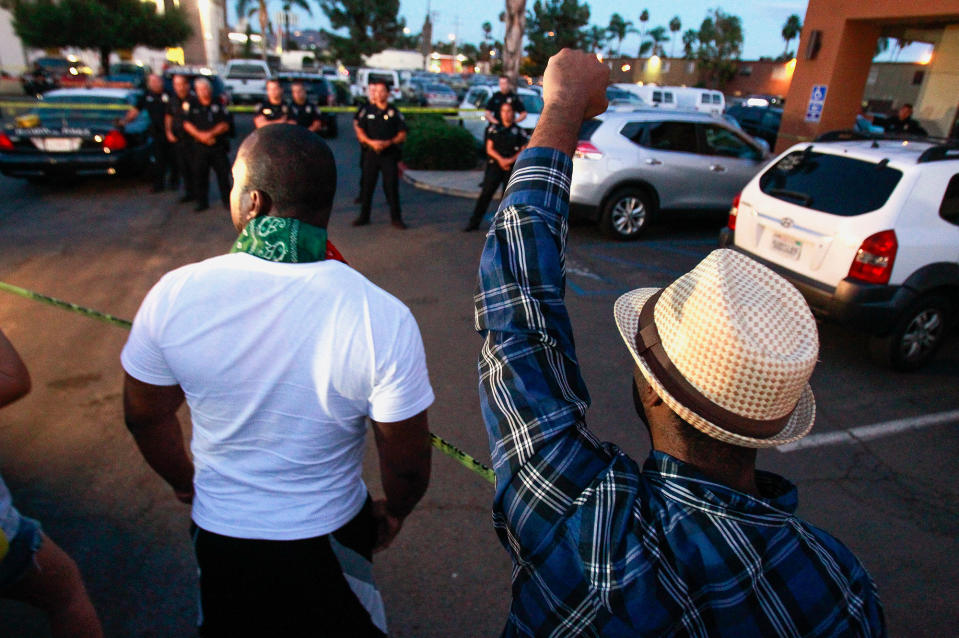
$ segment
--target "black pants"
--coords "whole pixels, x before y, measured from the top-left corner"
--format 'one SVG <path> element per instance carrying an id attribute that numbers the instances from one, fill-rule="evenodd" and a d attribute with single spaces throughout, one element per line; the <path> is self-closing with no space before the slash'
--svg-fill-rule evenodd
<path id="1" fill-rule="evenodd" d="M 360 513 L 344 526 L 332 534 L 303 540 L 279 541 L 240 539 L 218 535 L 195 526 L 191 527 L 200 574 L 202 621 L 199 634 L 204 638 L 263 638 L 267 637 L 300 638 L 381 638 L 385 635 L 373 624 L 368 613 L 351 589 L 344 575 L 344 569 L 331 547 L 330 537 L 370 561 L 377 532 L 369 498 Z"/>
<path id="2" fill-rule="evenodd" d="M 483 183 L 482 190 L 469 221 L 469 225 L 478 227 L 486 213 L 489 205 L 494 195 L 501 185 L 506 186 L 512 171 L 504 171 L 495 160 L 487 163 Z"/>
<path id="3" fill-rule="evenodd" d="M 178 137 L 178 141 L 172 145 L 178 174 L 182 179 L 185 191 L 185 195 L 190 198 L 195 198 L 194 174 L 192 158 L 193 158 L 193 144 L 187 137 L 187 133 L 181 133 Z"/>
<path id="4" fill-rule="evenodd" d="M 399 155 L 388 150 L 382 153 L 378 153 L 368 150 L 363 153 L 363 161 L 361 201 L 362 201 L 360 218 L 369 221 L 373 196 L 379 172 L 383 173 L 383 190 L 389 205 L 391 220 L 401 220 L 401 214 L 399 200 Z"/>
<path id="5" fill-rule="evenodd" d="M 172 146 L 167 139 L 164 131 L 153 131 L 152 136 L 153 141 L 152 148 L 152 154 L 154 159 L 153 172 L 153 179 L 154 187 L 158 189 L 163 189 L 166 184 L 166 176 L 168 172 L 171 176 L 170 181 L 174 185 L 178 179 L 178 174 L 177 165 Z"/>
<path id="6" fill-rule="evenodd" d="M 209 172 L 212 167 L 216 177 L 221 199 L 225 205 L 229 205 L 229 199 L 231 187 L 231 178 L 230 167 L 226 147 L 218 143 L 212 146 L 196 143 L 193 147 L 193 161 L 195 194 L 198 205 L 207 205 L 209 200 Z"/>

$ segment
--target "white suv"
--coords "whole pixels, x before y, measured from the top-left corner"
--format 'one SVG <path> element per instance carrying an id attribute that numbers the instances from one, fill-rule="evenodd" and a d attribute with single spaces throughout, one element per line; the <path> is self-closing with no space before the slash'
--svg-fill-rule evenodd
<path id="1" fill-rule="evenodd" d="M 941 345 L 959 306 L 959 145 L 920 140 L 867 139 L 847 134 L 828 134 L 816 142 L 794 145 L 750 181 L 733 203 L 728 226 L 721 233 L 719 244 L 737 249 L 779 272 L 797 287 L 817 315 L 870 333 L 872 354 L 881 362 L 898 370 L 913 370 L 927 362 Z"/>

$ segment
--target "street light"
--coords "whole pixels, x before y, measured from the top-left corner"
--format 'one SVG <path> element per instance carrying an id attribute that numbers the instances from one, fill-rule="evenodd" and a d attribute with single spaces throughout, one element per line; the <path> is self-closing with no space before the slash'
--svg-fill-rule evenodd
<path id="1" fill-rule="evenodd" d="M 403 29 L 403 33 L 407 35 L 409 35 L 411 31 L 409 27 L 404 27 Z"/>

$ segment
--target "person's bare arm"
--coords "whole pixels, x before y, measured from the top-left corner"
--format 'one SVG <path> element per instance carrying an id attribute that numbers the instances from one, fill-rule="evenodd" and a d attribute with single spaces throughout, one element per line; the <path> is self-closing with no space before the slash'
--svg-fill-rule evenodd
<path id="1" fill-rule="evenodd" d="M 312 122 L 308 128 L 311 131 L 317 133 L 321 131 L 323 127 L 321 119 L 317 119 Z M 294 123 L 291 119 L 291 123 Z"/>
<path id="2" fill-rule="evenodd" d="M 487 121 L 491 124 L 493 124 L 497 123 L 497 121 L 492 111 L 490 110 L 486 110 L 484 116 Z"/>
<path id="3" fill-rule="evenodd" d="M 403 130 L 398 132 L 396 136 L 393 137 L 389 142 L 394 145 L 401 144 L 405 142 L 407 138 L 407 131 Z"/>
<path id="4" fill-rule="evenodd" d="M 527 118 L 528 112 L 525 110 L 515 114 L 515 122 L 520 122 Z"/>
<path id="5" fill-rule="evenodd" d="M 529 144 L 529 148 L 546 147 L 558 150 L 572 157 L 578 141 L 578 133 L 582 122 L 605 111 L 608 105 L 605 90 L 609 76 L 608 69 L 591 54 L 570 49 L 564 49 L 550 59 L 544 77 L 544 108 Z"/>
<path id="6" fill-rule="evenodd" d="M 126 374 L 123 395 L 125 423 L 147 463 L 172 487 L 177 498 L 184 503 L 192 503 L 194 466 L 186 451 L 181 427 L 176 412 L 185 400 L 180 386 L 158 386 L 142 382 Z"/>
<path id="7" fill-rule="evenodd" d="M 386 498 L 374 503 L 374 514 L 378 520 L 379 530 L 376 551 L 387 548 L 400 530 L 403 522 L 426 491 L 429 482 L 431 469 L 431 450 L 428 426 L 427 410 L 403 421 L 388 423 L 371 421 L 378 452 L 382 484 Z"/>
<path id="8" fill-rule="evenodd" d="M 121 122 L 124 126 L 129 124 L 135 120 L 140 115 L 140 110 L 135 107 L 131 107 L 126 113 L 124 117 Z"/>
<path id="9" fill-rule="evenodd" d="M 30 392 L 31 386 L 31 381 L 28 370 L 14 347 L 4 334 L 0 330 L 0 408 L 21 398 Z"/>
<path id="10" fill-rule="evenodd" d="M 200 142 L 204 143 L 208 133 L 198 130 L 190 121 L 184 121 L 184 130 L 195 139 Z"/>

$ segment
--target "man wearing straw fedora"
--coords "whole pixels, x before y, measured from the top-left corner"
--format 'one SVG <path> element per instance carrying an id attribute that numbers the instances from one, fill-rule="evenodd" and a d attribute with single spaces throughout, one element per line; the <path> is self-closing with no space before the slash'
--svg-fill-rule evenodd
<path id="1" fill-rule="evenodd" d="M 783 477 L 755 469 L 756 449 L 798 440 L 811 430 L 816 405 L 808 383 L 819 352 L 815 321 L 799 293 L 772 271 L 733 251 L 718 250 L 664 289 L 637 289 L 615 301 L 613 317 L 632 357 L 633 398 L 639 419 L 646 424 L 654 448 L 642 466 L 590 433 L 584 419 L 590 399 L 577 362 L 570 320 L 564 304 L 564 262 L 572 155 L 581 121 L 604 111 L 609 70 L 592 55 L 566 49 L 549 61 L 544 82 L 545 107 L 528 149 L 521 154 L 482 254 L 476 298 L 476 326 L 485 339 L 479 362 L 481 400 L 497 481 L 493 512 L 494 526 L 514 561 L 512 606 L 503 636 L 884 636 L 883 612 L 873 582 L 855 556 L 838 540 L 796 517 L 797 489 Z"/>

